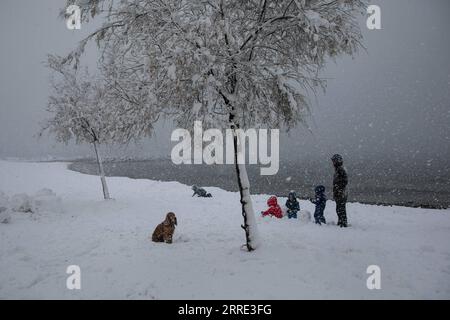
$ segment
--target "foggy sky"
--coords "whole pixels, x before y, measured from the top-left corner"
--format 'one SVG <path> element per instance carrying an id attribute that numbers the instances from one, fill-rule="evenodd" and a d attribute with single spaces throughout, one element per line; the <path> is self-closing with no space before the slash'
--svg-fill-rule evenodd
<path id="1" fill-rule="evenodd" d="M 345 57 L 329 64 L 323 75 L 329 79 L 326 95 L 319 95 L 313 106 L 312 116 L 309 122 L 310 129 L 298 128 L 282 136 L 280 150 L 282 158 L 321 158 L 337 152 L 358 159 L 391 157 L 408 159 L 415 158 L 425 160 L 450 158 L 450 44 L 448 33 L 450 29 L 450 2 L 446 0 L 384 0 L 370 2 L 381 6 L 382 13 L 382 30 L 368 31 L 363 23 L 364 42 L 367 52 L 362 51 L 355 59 Z M 48 72 L 44 65 L 48 53 L 65 54 L 95 26 L 83 25 L 81 32 L 66 30 L 65 22 L 57 16 L 66 0 L 2 0 L 0 6 L 0 157 L 41 158 L 49 155 L 57 157 L 73 157 L 92 156 L 88 146 L 61 145 L 54 142 L 51 137 L 35 138 L 39 125 L 47 116 L 45 109 L 49 93 Z M 110 156 L 135 155 L 141 157 L 156 157 L 170 154 L 170 131 L 167 126 L 160 125 L 155 137 L 138 145 L 118 148 L 105 148 Z M 88 56 L 91 64 L 95 63 L 95 54 Z"/>

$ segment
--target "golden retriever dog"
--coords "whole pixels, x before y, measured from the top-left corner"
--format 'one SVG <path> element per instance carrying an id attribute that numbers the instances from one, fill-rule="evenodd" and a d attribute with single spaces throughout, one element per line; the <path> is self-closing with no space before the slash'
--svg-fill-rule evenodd
<path id="1" fill-rule="evenodd" d="M 172 243 L 174 231 L 175 231 L 175 227 L 177 224 L 177 219 L 174 213 L 173 212 L 169 212 L 166 216 L 165 220 L 157 226 L 152 235 L 152 241 L 155 242 L 159 242 Z"/>

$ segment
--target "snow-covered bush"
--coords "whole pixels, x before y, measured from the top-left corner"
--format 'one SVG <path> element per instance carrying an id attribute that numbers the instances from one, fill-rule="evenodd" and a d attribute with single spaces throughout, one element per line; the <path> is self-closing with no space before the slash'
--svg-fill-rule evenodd
<path id="1" fill-rule="evenodd" d="M 0 191 L 0 223 L 6 224 L 11 222 L 11 215 L 15 213 L 26 213 L 35 218 L 37 213 L 59 213 L 63 211 L 61 200 L 51 189 L 41 189 L 33 195 L 29 195 L 24 193 L 13 195 L 10 199 L 7 195 Z"/>
<path id="2" fill-rule="evenodd" d="M 57 213 L 62 211 L 61 198 L 57 196 L 55 192 L 50 189 L 40 189 L 33 197 L 33 207 L 36 212 L 55 212 Z"/>
<path id="3" fill-rule="evenodd" d="M 29 213 L 34 213 L 35 211 L 33 207 L 33 200 L 29 195 L 22 193 L 24 194 L 17 194 L 12 197 L 10 202 L 11 208 L 12 210 L 16 212 Z"/>
<path id="4" fill-rule="evenodd" d="M 7 208 L 5 207 L 0 207 L 0 223 L 2 224 L 6 224 L 10 223 L 11 219 L 11 217 L 9 213 Z"/>
<path id="5" fill-rule="evenodd" d="M 62 212 L 61 199 L 50 189 L 41 189 L 33 195 L 23 194 L 17 194 L 12 197 L 10 203 L 11 209 L 15 212 L 30 213 L 32 214 L 40 212 Z"/>
<path id="6" fill-rule="evenodd" d="M 8 207 L 9 205 L 9 197 L 1 191 L 0 192 L 0 207 Z"/>

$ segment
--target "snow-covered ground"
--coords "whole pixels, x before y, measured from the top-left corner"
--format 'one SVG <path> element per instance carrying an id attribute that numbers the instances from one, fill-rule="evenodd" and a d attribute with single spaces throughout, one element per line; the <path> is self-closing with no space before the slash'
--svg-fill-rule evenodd
<path id="1" fill-rule="evenodd" d="M 450 210 L 434 210 L 373 206 L 354 203 L 347 205 L 351 228 L 343 230 L 333 225 L 317 226 L 310 222 L 257 217 L 263 244 L 257 251 L 250 253 L 239 250 L 244 241 L 238 194 L 211 187 L 207 189 L 215 196 L 210 199 L 192 198 L 190 187 L 176 182 L 163 182 L 122 178 L 108 178 L 113 201 L 103 201 L 99 178 L 69 171 L 64 163 L 33 163 L 0 161 L 0 205 L 9 208 L 1 214 L 11 216 L 10 223 L 0 225 L 0 298 L 38 298 L 87 299 L 91 298 L 162 299 L 225 299 L 380 298 L 450 298 Z M 149 241 L 149 236 L 168 211 L 176 212 L 178 219 L 174 245 L 156 244 Z M 81 290 L 67 290 L 66 285 L 66 267 L 78 264 L 81 268 Z M 366 285 L 368 265 L 378 265 L 381 269 L 381 290 L 368 290 Z M 256 212 L 264 210 L 267 196 L 259 195 L 253 197 Z M 325 215 L 329 222 L 335 221 L 334 202 L 328 201 Z M 10 208 L 19 206 L 24 200 L 35 213 L 15 212 Z M 302 200 L 301 207 L 312 212 L 313 205 Z"/>

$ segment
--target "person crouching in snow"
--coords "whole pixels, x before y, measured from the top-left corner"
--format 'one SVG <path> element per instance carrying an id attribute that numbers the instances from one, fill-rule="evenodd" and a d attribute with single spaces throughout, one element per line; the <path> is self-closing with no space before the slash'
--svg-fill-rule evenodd
<path id="1" fill-rule="evenodd" d="M 194 192 L 192 196 L 192 197 L 196 195 L 199 197 L 204 197 L 209 198 L 213 196 L 204 189 L 200 187 L 198 187 L 194 185 L 193 187 L 192 185 L 192 189 Z"/>
<path id="2" fill-rule="evenodd" d="M 267 204 L 269 207 L 266 211 L 262 211 L 261 213 L 263 217 L 268 216 L 273 216 L 277 218 L 281 219 L 283 216 L 281 208 L 278 204 L 277 202 L 277 198 L 274 196 L 272 196 L 268 199 Z"/>
<path id="3" fill-rule="evenodd" d="M 288 218 L 291 219 L 297 219 L 297 214 L 300 209 L 300 206 L 298 201 L 297 200 L 296 193 L 292 191 L 291 191 L 288 196 L 288 201 L 287 199 L 286 203 Z"/>
<path id="4" fill-rule="evenodd" d="M 324 212 L 326 205 L 327 197 L 326 199 L 325 191 L 325 187 L 321 185 L 315 188 L 315 199 L 311 199 L 310 201 L 314 204 L 315 204 L 315 211 L 314 213 L 315 223 L 321 225 L 321 223 L 327 224 L 324 216 Z"/>

